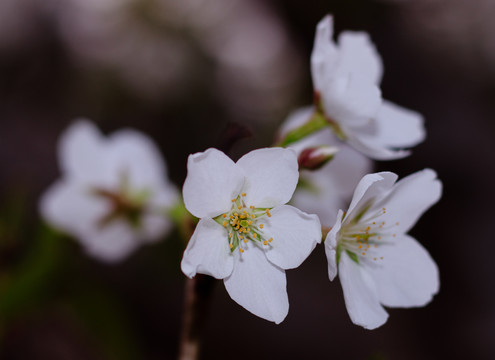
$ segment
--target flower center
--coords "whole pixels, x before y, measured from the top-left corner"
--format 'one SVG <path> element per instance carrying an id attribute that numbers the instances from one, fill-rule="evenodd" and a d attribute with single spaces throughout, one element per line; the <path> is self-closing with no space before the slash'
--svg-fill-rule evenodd
<path id="1" fill-rule="evenodd" d="M 105 200 L 110 203 L 110 211 L 98 220 L 98 225 L 101 229 L 117 219 L 123 219 L 129 223 L 133 228 L 139 228 L 141 225 L 142 216 L 146 209 L 146 205 L 151 195 L 150 189 L 144 189 L 140 191 L 133 191 L 130 187 L 127 175 L 122 177 L 121 182 L 116 190 L 110 190 L 96 187 L 91 190 L 94 195 Z"/>
<path id="2" fill-rule="evenodd" d="M 383 244 L 391 244 L 385 240 L 396 236 L 392 229 L 400 223 L 390 224 L 379 218 L 386 214 L 386 208 L 382 208 L 375 211 L 369 211 L 372 203 L 368 203 L 353 219 L 343 224 L 338 241 L 337 250 L 337 262 L 339 262 L 341 252 L 346 251 L 350 258 L 358 264 L 372 260 L 372 261 L 383 260 L 383 256 L 380 256 L 379 248 Z"/>
<path id="3" fill-rule="evenodd" d="M 227 229 L 228 235 L 228 243 L 232 253 L 237 247 L 242 254 L 247 248 L 246 244 L 251 240 L 257 244 L 267 246 L 274 240 L 271 238 L 267 239 L 263 231 L 264 225 L 262 220 L 271 217 L 270 208 L 258 208 L 252 205 L 248 207 L 244 201 L 247 193 L 243 193 L 232 201 L 232 210 L 213 219 Z"/>

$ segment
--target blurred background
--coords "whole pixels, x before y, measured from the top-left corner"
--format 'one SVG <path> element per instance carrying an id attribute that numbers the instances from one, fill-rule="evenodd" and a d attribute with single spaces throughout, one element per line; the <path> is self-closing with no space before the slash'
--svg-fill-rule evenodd
<path id="1" fill-rule="evenodd" d="M 423 217 L 411 232 L 430 252 L 440 268 L 441 291 L 427 307 L 412 310 L 392 309 L 387 324 L 371 332 L 350 323 L 339 284 L 328 282 L 324 250 L 319 246 L 301 268 L 287 272 L 290 312 L 285 321 L 278 326 L 253 316 L 231 300 L 220 281 L 214 291 L 204 339 L 202 359 L 302 358 L 381 359 L 495 358 L 495 292 L 492 237 L 495 214 L 495 141 L 495 2 L 489 0 L 338 0 L 332 1 L 256 0 L 0 0 L 0 359 L 173 359 L 177 356 L 184 280 L 179 267 L 183 246 L 177 232 L 157 245 L 143 247 L 119 265 L 106 265 L 87 257 L 76 242 L 49 229 L 39 218 L 37 203 L 40 195 L 59 175 L 56 153 L 56 139 L 75 117 L 89 117 L 106 133 L 129 126 L 151 135 L 166 157 L 173 182 L 180 187 L 186 175 L 187 155 L 219 144 L 232 121 L 249 129 L 254 136 L 236 142 L 230 154 L 235 159 L 250 149 L 271 144 L 275 131 L 290 111 L 313 100 L 309 63 L 316 23 L 327 13 L 334 14 L 337 33 L 345 29 L 369 31 L 386 66 L 382 89 L 385 98 L 425 114 L 428 137 L 406 160 L 376 163 L 376 170 L 390 170 L 404 176 L 428 166 L 436 170 L 444 184 L 444 198 Z"/>

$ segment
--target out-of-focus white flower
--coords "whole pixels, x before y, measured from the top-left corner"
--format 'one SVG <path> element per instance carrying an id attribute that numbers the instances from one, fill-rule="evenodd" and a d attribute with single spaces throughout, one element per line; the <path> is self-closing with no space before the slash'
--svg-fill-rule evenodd
<path id="1" fill-rule="evenodd" d="M 154 143 L 146 136 L 134 130 L 120 130 L 107 137 L 102 136 L 94 124 L 86 120 L 79 120 L 72 124 L 62 135 L 59 143 L 58 154 L 62 177 L 45 192 L 40 203 L 40 212 L 47 222 L 76 237 L 89 254 L 103 261 L 114 262 L 126 257 L 142 243 L 158 241 L 172 226 L 166 212 L 178 201 L 177 191 L 167 178 L 167 172 L 165 163 Z"/>
<path id="2" fill-rule="evenodd" d="M 407 156 L 410 152 L 401 149 L 411 147 L 424 140 L 425 134 L 422 116 L 418 113 L 404 108 L 382 99 L 379 85 L 383 71 L 382 62 L 367 33 L 346 31 L 340 34 L 337 45 L 333 40 L 333 24 L 331 16 L 327 16 L 320 21 L 317 27 L 314 46 L 311 58 L 311 69 L 318 111 L 321 111 L 335 132 L 357 150 L 374 159 L 381 160 L 395 159 Z"/>
<path id="3" fill-rule="evenodd" d="M 198 273 L 207 274 L 224 281 L 225 286 L 232 299 L 254 314 L 267 320 L 279 323 L 286 317 L 289 305 L 287 295 L 285 270 L 298 267 L 321 240 L 321 228 L 317 216 L 307 214 L 286 204 L 290 199 L 298 182 L 298 165 L 295 153 L 290 149 L 272 148 L 255 150 L 245 155 L 235 163 L 223 153 L 215 149 L 191 155 L 188 160 L 188 173 L 183 189 L 185 206 L 193 215 L 201 219 L 185 250 L 181 265 L 182 270 L 190 279 Z"/>
<path id="4" fill-rule="evenodd" d="M 301 170 L 299 184 L 291 202 L 295 206 L 308 213 L 317 214 L 323 226 L 332 226 L 338 210 L 348 204 L 355 188 L 361 178 L 372 170 L 372 161 L 368 158 L 337 138 L 328 127 L 322 130 L 312 134 L 297 142 L 293 143 L 289 146 L 299 154 L 308 148 L 325 144 L 339 148 L 338 152 L 332 160 L 320 169 L 316 170 Z M 280 137 L 303 124 L 310 119 L 314 111 L 313 107 L 305 107 L 291 113 L 280 129 Z"/>
<path id="5" fill-rule="evenodd" d="M 425 306 L 439 290 L 439 279 L 437 266 L 428 253 L 415 239 L 406 234 L 424 212 L 440 199 L 442 187 L 433 170 L 427 169 L 411 175 L 396 183 L 397 175 L 387 172 L 366 175 L 357 186 L 349 210 L 344 214 L 340 209 L 336 222 L 325 240 L 325 249 L 328 261 L 328 271 L 330 280 L 334 279 L 338 272 L 344 295 L 346 306 L 352 322 L 368 329 L 377 328 L 386 322 L 388 315 L 382 306 L 395 307 L 406 307 Z"/>

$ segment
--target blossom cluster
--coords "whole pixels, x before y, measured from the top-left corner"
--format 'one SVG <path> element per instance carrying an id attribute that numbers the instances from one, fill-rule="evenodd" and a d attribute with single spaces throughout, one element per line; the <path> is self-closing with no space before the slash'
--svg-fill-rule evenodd
<path id="1" fill-rule="evenodd" d="M 43 196 L 40 203 L 41 212 L 46 221 L 78 239 L 89 254 L 107 262 L 123 260 L 142 244 L 153 242 L 165 236 L 172 226 L 174 209 L 184 206 L 198 222 L 186 246 L 181 263 L 182 272 L 189 278 L 204 274 L 223 280 L 227 292 L 234 301 L 257 316 L 276 323 L 282 322 L 288 314 L 289 306 L 285 271 L 299 267 L 322 240 L 328 263 L 328 277 L 332 281 L 339 276 L 347 309 L 352 322 L 368 329 L 377 328 L 386 322 L 388 315 L 383 307 L 412 307 L 426 305 L 439 290 L 439 278 L 437 266 L 428 253 L 408 232 L 423 213 L 440 199 L 442 187 L 433 169 L 425 169 L 397 181 L 397 175 L 390 172 L 371 173 L 372 160 L 390 160 L 409 156 L 409 149 L 425 139 L 422 115 L 383 99 L 379 86 L 383 71 L 382 61 L 368 35 L 361 32 L 342 32 L 335 43 L 333 39 L 333 19 L 328 15 L 318 23 L 311 60 L 311 71 L 314 89 L 314 104 L 294 111 L 279 129 L 275 147 L 252 150 L 235 162 L 220 150 L 213 148 L 188 156 L 187 175 L 182 189 L 183 205 L 176 189 L 168 179 L 165 162 L 151 139 L 135 130 L 121 130 L 106 137 L 88 120 L 78 120 L 60 137 L 59 159 L 62 176 Z"/>

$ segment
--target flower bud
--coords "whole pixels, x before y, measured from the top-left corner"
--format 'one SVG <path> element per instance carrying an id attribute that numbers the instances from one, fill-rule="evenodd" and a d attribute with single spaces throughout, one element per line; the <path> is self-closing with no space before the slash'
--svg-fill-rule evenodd
<path id="1" fill-rule="evenodd" d="M 298 161 L 300 169 L 316 170 L 320 168 L 328 162 L 333 159 L 334 155 L 340 150 L 336 147 L 323 145 L 321 146 L 307 148 L 301 152 L 298 158 Z"/>

